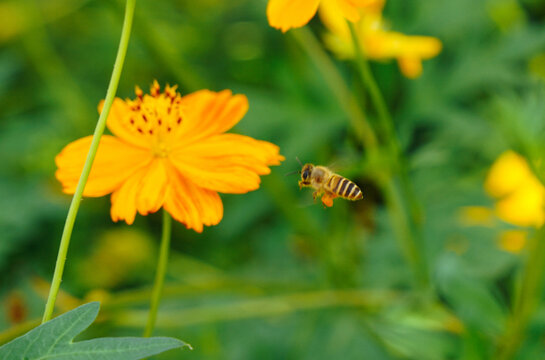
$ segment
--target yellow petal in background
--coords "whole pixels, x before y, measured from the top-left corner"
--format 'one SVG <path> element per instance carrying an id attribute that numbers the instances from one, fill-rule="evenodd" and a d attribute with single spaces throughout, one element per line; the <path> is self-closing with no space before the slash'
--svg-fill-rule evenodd
<path id="1" fill-rule="evenodd" d="M 522 230 L 512 229 L 514 230 L 507 230 L 502 232 L 498 240 L 498 245 L 502 250 L 516 254 L 520 253 L 523 249 L 526 244 L 527 240 L 527 232 Z"/>
<path id="2" fill-rule="evenodd" d="M 514 191 L 529 179 L 534 177 L 526 161 L 521 155 L 509 150 L 500 155 L 500 156 L 493 164 L 487 176 L 484 187 L 489 194 L 494 197 L 501 197 Z"/>
<path id="3" fill-rule="evenodd" d="M 479 206 L 465 206 L 460 209 L 459 214 L 459 220 L 462 225 L 467 226 L 483 226 L 490 227 L 494 225 L 494 216 L 493 212 L 489 207 Z"/>
<path id="4" fill-rule="evenodd" d="M 357 2 L 352 0 L 336 0 L 337 3 L 340 11 L 342 13 L 343 17 L 352 22 L 357 22 L 360 18 L 360 16 Z"/>
<path id="5" fill-rule="evenodd" d="M 320 5 L 319 11 L 319 15 L 320 19 L 329 31 L 329 32 L 346 40 L 350 40 L 350 34 L 349 29 L 340 6 L 339 4 L 340 0 L 323 0 Z"/>
<path id="6" fill-rule="evenodd" d="M 520 226 L 531 226 L 538 227 L 544 224 L 545 214 L 544 208 L 545 202 L 545 190 L 539 181 L 535 179 L 529 179 L 519 184 L 519 187 L 508 195 L 499 200 L 496 204 L 496 211 L 499 218 L 509 223 Z"/>
<path id="7" fill-rule="evenodd" d="M 316 14 L 320 0 L 269 0 L 267 8 L 267 15 L 270 26 L 279 29 L 284 32 L 292 28 L 295 28 L 303 26 L 309 22 L 312 17 Z"/>
<path id="8" fill-rule="evenodd" d="M 398 58 L 398 64 L 401 72 L 408 78 L 413 79 L 419 77 L 422 73 L 423 68 L 421 59 L 417 57 L 408 57 L 405 56 Z"/>

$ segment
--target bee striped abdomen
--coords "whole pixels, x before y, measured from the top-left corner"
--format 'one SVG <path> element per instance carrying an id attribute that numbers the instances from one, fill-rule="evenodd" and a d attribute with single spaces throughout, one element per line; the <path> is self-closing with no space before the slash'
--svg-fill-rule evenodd
<path id="1" fill-rule="evenodd" d="M 333 193 L 343 198 L 351 200 L 358 200 L 363 197 L 362 193 L 360 189 L 356 184 L 349 180 L 339 175 L 333 175 L 328 182 L 329 187 Z"/>

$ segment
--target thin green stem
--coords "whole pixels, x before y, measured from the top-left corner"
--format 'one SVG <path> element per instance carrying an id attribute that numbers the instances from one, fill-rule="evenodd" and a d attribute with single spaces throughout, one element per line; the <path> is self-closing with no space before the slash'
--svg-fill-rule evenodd
<path id="1" fill-rule="evenodd" d="M 146 326 L 144 333 L 145 338 L 151 336 L 156 322 L 158 308 L 163 290 L 164 282 L 168 261 L 171 233 L 171 218 L 167 211 L 163 209 L 163 225 L 159 256 L 154 284 L 151 297 L 149 313 Z"/>
<path id="2" fill-rule="evenodd" d="M 529 239 L 529 243 L 527 249 L 528 256 L 523 271 L 521 279 L 520 288 L 515 299 L 512 313 L 506 325 L 506 332 L 500 342 L 498 349 L 496 358 L 500 360 L 506 360 L 515 358 L 517 352 L 524 340 L 526 330 L 533 315 L 537 309 L 542 297 L 545 269 L 545 229 L 543 226 L 537 233 Z"/>
<path id="3" fill-rule="evenodd" d="M 378 114 L 378 118 L 385 144 L 390 144 L 393 148 L 395 153 L 399 151 L 399 147 L 393 126 L 393 122 L 387 107 L 386 103 L 378 85 L 374 78 L 361 46 L 358 36 L 353 24 L 351 22 L 347 21 L 350 31 L 354 47 L 354 51 L 356 59 L 356 64 L 363 82 L 367 89 Z"/>
<path id="4" fill-rule="evenodd" d="M 100 139 L 104 131 L 107 117 L 109 113 L 114 100 L 122 70 L 128 46 L 132 24 L 136 0 L 127 0 L 121 37 L 113 70 L 108 87 L 103 109 L 99 117 L 94 133 L 91 145 L 77 186 L 69 208 L 61 239 L 60 245 L 51 286 L 46 305 L 42 321 L 43 323 L 51 319 L 57 295 L 59 290 L 71 236 L 84 189 L 98 148 Z"/>
<path id="5" fill-rule="evenodd" d="M 352 127 L 365 148 L 369 150 L 377 148 L 378 142 L 373 129 L 367 120 L 355 97 L 346 85 L 342 77 L 337 68 L 310 30 L 305 27 L 290 32 L 301 47 L 309 56 L 321 73 L 336 99 L 345 113 L 347 114 L 351 122 Z"/>
<path id="6" fill-rule="evenodd" d="M 416 285 L 422 288 L 428 287 L 429 282 L 426 264 L 418 245 L 414 233 L 411 222 L 407 215 L 406 208 L 399 185 L 394 178 L 390 177 L 381 184 L 381 189 L 385 196 L 390 220 L 403 254 L 412 270 Z"/>
<path id="7" fill-rule="evenodd" d="M 396 183 L 395 178 L 388 179 L 382 186 L 392 207 L 390 215 L 397 218 L 391 220 L 401 226 L 408 233 L 404 234 L 397 228 L 398 237 L 402 243 L 402 248 L 407 259 L 413 270 L 417 284 L 424 287 L 428 286 L 429 282 L 425 257 L 421 255 L 419 240 L 420 228 L 422 221 L 422 212 L 409 179 L 407 166 L 401 152 L 401 148 L 394 128 L 393 121 L 384 98 L 372 73 L 354 26 L 351 22 L 347 21 L 353 43 L 356 63 L 361 79 L 367 90 L 377 112 L 383 142 L 390 153 L 390 163 L 393 167 L 392 171 L 399 176 L 399 184 Z"/>

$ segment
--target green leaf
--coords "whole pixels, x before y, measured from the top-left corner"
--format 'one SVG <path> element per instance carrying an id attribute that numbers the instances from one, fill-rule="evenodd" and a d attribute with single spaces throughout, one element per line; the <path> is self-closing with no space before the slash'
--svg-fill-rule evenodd
<path id="1" fill-rule="evenodd" d="M 79 307 L 39 326 L 20 337 L 0 347 L 0 359 L 7 360 L 46 360 L 59 360 L 63 359 L 70 360 L 88 359 L 99 360 L 126 360 L 139 359 L 168 350 L 189 345 L 177 339 L 164 337 L 142 338 L 129 337 L 121 338 L 101 338 L 77 342 L 73 343 L 73 338 L 88 327 L 96 319 L 99 309 L 99 302 L 92 302 Z"/>

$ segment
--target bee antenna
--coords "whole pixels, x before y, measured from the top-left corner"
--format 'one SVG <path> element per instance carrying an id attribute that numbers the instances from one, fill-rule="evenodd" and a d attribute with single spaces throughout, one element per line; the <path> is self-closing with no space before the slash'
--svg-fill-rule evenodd
<path id="1" fill-rule="evenodd" d="M 285 176 L 287 176 L 299 173 L 301 172 L 297 170 L 295 171 L 293 171 L 285 174 Z"/>
<path id="2" fill-rule="evenodd" d="M 296 159 L 301 166 L 302 168 L 303 166 L 303 165 L 300 159 L 296 156 Z"/>

